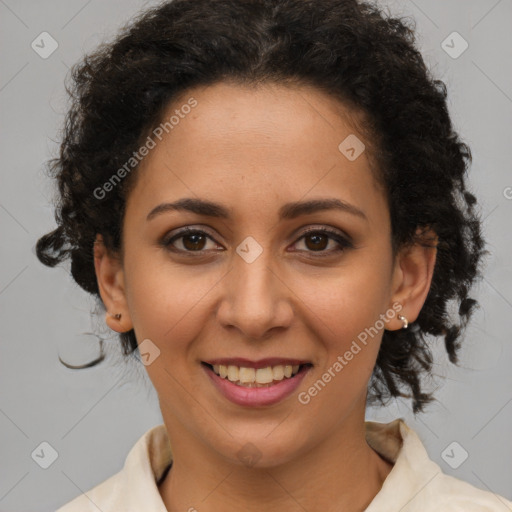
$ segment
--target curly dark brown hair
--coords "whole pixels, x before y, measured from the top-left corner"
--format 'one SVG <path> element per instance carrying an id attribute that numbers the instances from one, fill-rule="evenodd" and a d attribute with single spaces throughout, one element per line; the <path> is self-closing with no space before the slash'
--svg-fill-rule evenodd
<path id="1" fill-rule="evenodd" d="M 412 328 L 385 332 L 369 387 L 367 402 L 385 404 L 392 396 L 412 398 L 414 415 L 433 399 L 432 393 L 423 393 L 421 377 L 431 374 L 433 359 L 427 336 L 442 336 L 450 361 L 456 365 L 462 332 L 477 302 L 468 296 L 469 288 L 480 275 L 480 264 L 485 251 L 475 197 L 467 189 L 465 178 L 472 154 L 453 129 L 446 102 L 446 84 L 433 78 L 416 46 L 414 21 L 409 18 L 394 18 L 374 4 L 348 0 L 172 0 L 139 14 L 111 43 L 105 43 L 71 69 L 71 86 L 66 87 L 72 101 L 65 123 L 59 157 L 48 161 L 48 173 L 58 183 L 59 199 L 54 211 L 58 227 L 38 240 L 35 252 L 42 263 L 53 267 L 69 256 L 73 280 L 100 300 L 93 260 L 93 244 L 97 233 L 102 234 L 106 247 L 115 253 L 122 250 L 122 225 L 125 202 L 137 176 L 137 167 L 103 198 L 93 193 L 133 156 L 150 130 L 158 124 L 168 103 L 192 87 L 227 81 L 248 85 L 268 82 L 312 85 L 363 115 L 365 133 L 372 142 L 371 156 L 378 164 L 378 179 L 384 186 L 390 209 L 393 251 L 412 243 L 430 244 L 416 229 L 429 227 L 438 235 L 437 256 L 431 287 L 422 310 Z M 119 335 L 125 356 L 138 349 L 134 330 Z M 453 313 L 448 312 L 452 305 L 459 309 Z"/>

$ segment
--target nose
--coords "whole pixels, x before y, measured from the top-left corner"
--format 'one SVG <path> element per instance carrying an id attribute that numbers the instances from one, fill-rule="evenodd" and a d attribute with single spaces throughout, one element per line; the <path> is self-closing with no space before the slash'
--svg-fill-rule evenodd
<path id="1" fill-rule="evenodd" d="M 265 339 L 290 325 L 293 317 L 293 293 L 287 285 L 271 260 L 272 256 L 265 251 L 255 260 L 250 263 L 235 254 L 231 269 L 224 278 L 221 303 L 217 311 L 217 318 L 223 327 L 238 330 L 242 338 L 254 341 Z"/>

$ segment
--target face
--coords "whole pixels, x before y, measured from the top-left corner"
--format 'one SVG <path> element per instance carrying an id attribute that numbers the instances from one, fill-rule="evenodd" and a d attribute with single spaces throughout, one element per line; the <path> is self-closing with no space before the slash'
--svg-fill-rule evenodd
<path id="1" fill-rule="evenodd" d="M 423 299 L 429 286 L 413 293 L 406 278 L 408 266 L 392 257 L 389 210 L 383 191 L 376 185 L 365 150 L 354 161 L 337 147 L 351 134 L 364 141 L 343 115 L 341 104 L 313 88 L 267 85 L 252 89 L 224 83 L 192 90 L 171 105 L 163 118 L 176 115 L 171 129 L 153 137 L 156 144 L 142 162 L 135 187 L 128 197 L 123 227 L 124 257 L 120 264 L 108 259 L 96 263 L 104 301 L 111 312 L 123 311 L 123 321 L 110 324 L 119 332 L 133 328 L 150 364 L 145 366 L 158 394 L 163 416 L 171 438 L 181 436 L 196 440 L 208 451 L 235 462 L 241 460 L 240 449 L 250 443 L 256 448 L 260 465 L 278 464 L 299 456 L 335 433 L 352 419 L 364 415 L 367 385 L 376 361 L 385 322 L 389 330 L 401 328 L 396 303 L 410 298 L 409 322 L 417 312 Z M 242 387 L 214 374 L 207 362 L 220 372 L 225 365 L 233 379 L 257 379 L 267 384 Z M 296 377 L 283 377 L 287 364 L 295 371 L 300 363 Z M 311 201 L 331 201 L 326 205 L 299 206 Z M 182 207 L 159 206 L 181 201 Z"/>

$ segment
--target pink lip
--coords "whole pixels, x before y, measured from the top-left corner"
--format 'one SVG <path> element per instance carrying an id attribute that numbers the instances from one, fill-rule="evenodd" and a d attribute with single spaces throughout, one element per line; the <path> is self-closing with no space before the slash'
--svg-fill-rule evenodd
<path id="1" fill-rule="evenodd" d="M 300 384 L 302 380 L 311 367 L 309 366 L 302 367 L 298 373 L 293 377 L 284 379 L 269 387 L 251 388 L 240 386 L 231 382 L 227 379 L 220 377 L 210 368 L 202 363 L 202 366 L 209 377 L 220 392 L 230 401 L 238 405 L 253 407 L 271 405 L 279 402 L 291 394 Z M 267 364 L 265 366 L 272 366 Z"/>
<path id="2" fill-rule="evenodd" d="M 214 365 L 223 365 L 227 366 L 231 365 L 240 367 L 255 368 L 255 369 L 264 368 L 269 366 L 286 365 L 300 365 L 309 363 L 309 361 L 293 359 L 281 358 L 274 357 L 272 358 L 267 358 L 256 361 L 252 361 L 244 358 L 223 358 L 205 361 L 207 364 Z"/>

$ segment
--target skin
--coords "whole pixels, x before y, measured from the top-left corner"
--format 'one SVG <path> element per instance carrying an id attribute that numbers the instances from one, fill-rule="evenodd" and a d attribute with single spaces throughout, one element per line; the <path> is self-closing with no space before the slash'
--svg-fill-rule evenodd
<path id="1" fill-rule="evenodd" d="M 226 511 L 304 511 L 365 510 L 393 467 L 366 444 L 364 426 L 367 385 L 376 361 L 383 329 L 305 406 L 298 401 L 297 394 L 306 390 L 349 348 L 353 340 L 397 302 L 402 305 L 401 313 L 411 322 L 417 318 L 431 285 L 436 250 L 414 245 L 392 256 L 389 207 L 371 172 L 367 151 L 351 162 L 337 149 L 341 141 L 355 132 L 347 110 L 334 99 L 309 86 L 264 85 L 254 89 L 221 82 L 211 87 L 195 88 L 169 106 L 166 119 L 192 96 L 199 102 L 151 151 L 141 164 L 136 184 L 128 198 L 123 227 L 124 258 L 107 252 L 99 234 L 95 246 L 95 268 L 102 299 L 109 313 L 122 313 L 120 321 L 106 314 L 107 325 L 118 333 L 134 329 L 139 343 L 148 337 L 161 353 L 146 369 L 157 392 L 173 452 L 173 466 L 159 490 L 167 510 Z M 269 357 L 288 357 L 311 361 L 313 366 L 295 393 L 277 404 L 256 409 L 228 402 L 213 385 L 199 362 L 215 358 L 236 356 L 254 360 Z M 156 205 L 186 197 L 213 200 L 231 209 L 232 219 L 219 219 L 183 211 L 168 211 L 146 222 L 146 216 Z M 279 221 L 278 210 L 285 202 L 336 197 L 364 211 L 366 219 L 345 211 L 327 210 Z M 204 230 L 214 239 L 175 239 L 176 250 L 198 247 L 203 255 L 186 256 L 162 247 L 160 240 L 186 226 Z M 316 246 L 311 236 L 302 237 L 305 227 L 329 227 L 350 237 L 354 246 L 334 253 L 339 244 L 328 237 Z M 250 265 L 236 253 L 236 247 L 250 235 L 264 250 Z M 261 456 L 254 466 L 245 465 L 236 454 L 248 442 L 256 446 Z M 395 316 L 385 324 L 388 330 L 402 329 L 402 321 Z"/>

